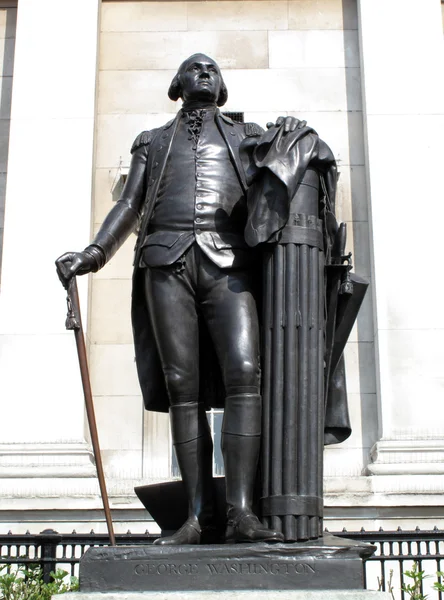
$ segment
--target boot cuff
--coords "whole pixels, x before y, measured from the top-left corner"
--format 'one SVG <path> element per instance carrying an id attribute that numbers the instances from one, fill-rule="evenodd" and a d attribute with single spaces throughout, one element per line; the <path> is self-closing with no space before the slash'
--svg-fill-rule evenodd
<path id="1" fill-rule="evenodd" d="M 193 403 L 189 404 L 172 405 L 170 408 L 170 418 L 173 444 L 179 444 L 191 441 L 209 433 L 209 427 L 203 403 Z"/>
<path id="2" fill-rule="evenodd" d="M 257 394 L 238 394 L 240 395 L 227 396 L 225 403 L 225 411 L 222 429 L 223 433 L 227 434 L 247 436 L 261 436 L 261 421 L 262 405 L 261 396 Z"/>

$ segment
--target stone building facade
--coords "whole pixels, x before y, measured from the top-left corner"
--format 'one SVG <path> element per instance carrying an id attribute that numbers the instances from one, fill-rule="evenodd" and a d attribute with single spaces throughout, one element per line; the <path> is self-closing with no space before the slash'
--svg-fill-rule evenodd
<path id="1" fill-rule="evenodd" d="M 356 271 L 372 284 L 346 350 L 347 381 L 353 434 L 345 443 L 325 450 L 326 525 L 329 529 L 384 528 L 443 525 L 444 459 L 443 375 L 444 351 L 440 243 L 443 214 L 441 175 L 444 156 L 443 32 L 440 0 L 306 0 L 114 1 L 22 0 L 0 3 L 0 46 L 3 50 L 0 116 L 0 195 L 7 172 L 5 211 L 0 220 L 3 241 L 0 304 L 0 531 L 40 531 L 50 524 L 60 531 L 104 530 L 72 333 L 64 331 L 65 295 L 55 275 L 54 259 L 64 251 L 86 246 L 117 198 L 130 159 L 129 149 L 136 134 L 169 121 L 179 108 L 165 93 L 180 62 L 193 52 L 204 52 L 218 60 L 230 94 L 224 110 L 244 113 L 245 120 L 264 124 L 282 114 L 306 119 L 331 146 L 339 165 L 338 219 L 347 222 Z M 155 529 L 134 494 L 133 485 L 169 479 L 176 475 L 167 416 L 143 411 L 135 370 L 129 311 L 133 237 L 100 273 L 79 280 L 88 345 L 92 386 L 116 531 Z M 217 439 L 220 414 L 211 415 Z M 220 454 L 215 455 L 215 473 L 220 470 Z"/>

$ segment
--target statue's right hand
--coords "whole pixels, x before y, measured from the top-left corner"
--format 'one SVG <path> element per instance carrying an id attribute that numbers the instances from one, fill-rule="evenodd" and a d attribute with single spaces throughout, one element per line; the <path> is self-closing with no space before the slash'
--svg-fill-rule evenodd
<path id="1" fill-rule="evenodd" d="M 277 118 L 276 123 L 270 122 L 266 124 L 268 130 L 272 127 L 279 127 L 282 125 L 284 126 L 283 131 L 284 131 L 284 135 L 289 132 L 293 132 L 298 129 L 302 129 L 307 126 L 307 121 L 301 120 L 295 117 L 291 116 L 284 117 L 282 116 Z"/>
<path id="2" fill-rule="evenodd" d="M 82 275 L 92 272 L 97 267 L 94 258 L 89 253 L 83 252 L 68 252 L 59 257 L 56 261 L 55 261 L 58 277 L 66 289 L 71 279 L 77 274 Z"/>

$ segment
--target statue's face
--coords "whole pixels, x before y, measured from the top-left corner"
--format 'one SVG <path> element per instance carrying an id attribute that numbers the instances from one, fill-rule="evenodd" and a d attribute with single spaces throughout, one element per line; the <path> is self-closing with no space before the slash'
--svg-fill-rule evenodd
<path id="1" fill-rule="evenodd" d="M 220 70 L 216 63 L 211 59 L 204 55 L 196 55 L 187 64 L 184 69 L 180 74 L 180 79 L 182 90 L 182 97 L 184 101 L 196 100 L 213 101 L 217 101 L 220 92 L 221 82 Z"/>

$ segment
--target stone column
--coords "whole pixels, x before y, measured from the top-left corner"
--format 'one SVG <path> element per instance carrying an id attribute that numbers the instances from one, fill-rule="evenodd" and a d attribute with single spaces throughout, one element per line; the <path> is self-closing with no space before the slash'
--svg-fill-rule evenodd
<path id="1" fill-rule="evenodd" d="M 444 319 L 442 292 L 442 246 L 444 217 L 443 184 L 444 147 L 443 38 L 439 0 L 358 0 L 362 80 L 369 192 L 372 253 L 372 283 L 374 287 L 374 314 L 380 426 L 380 439 L 373 448 L 369 473 L 376 475 L 407 475 L 398 491 L 413 491 L 418 484 L 424 492 L 428 487 L 424 479 L 410 478 L 410 474 L 444 474 L 444 413 L 443 409 Z M 436 478 L 434 485 L 443 488 L 443 478 Z"/>
<path id="2" fill-rule="evenodd" d="M 54 259 L 65 251 L 82 249 L 90 240 L 96 73 L 98 38 L 99 0 L 48 0 L 42 3 L 31 0 L 20 0 L 18 10 L 7 183 L 0 313 L 0 396 L 2 400 L 0 448 L 0 477 L 82 477 L 95 475 L 89 447 L 86 441 L 83 397 L 73 334 L 64 330 L 66 312 L 65 293 L 56 276 Z M 84 319 L 86 321 L 88 280 L 84 278 L 80 284 Z M 42 484 L 47 489 L 55 484 L 53 479 Z M 8 489 L 20 484 L 9 480 Z M 28 481 L 27 493 L 32 495 Z"/>

